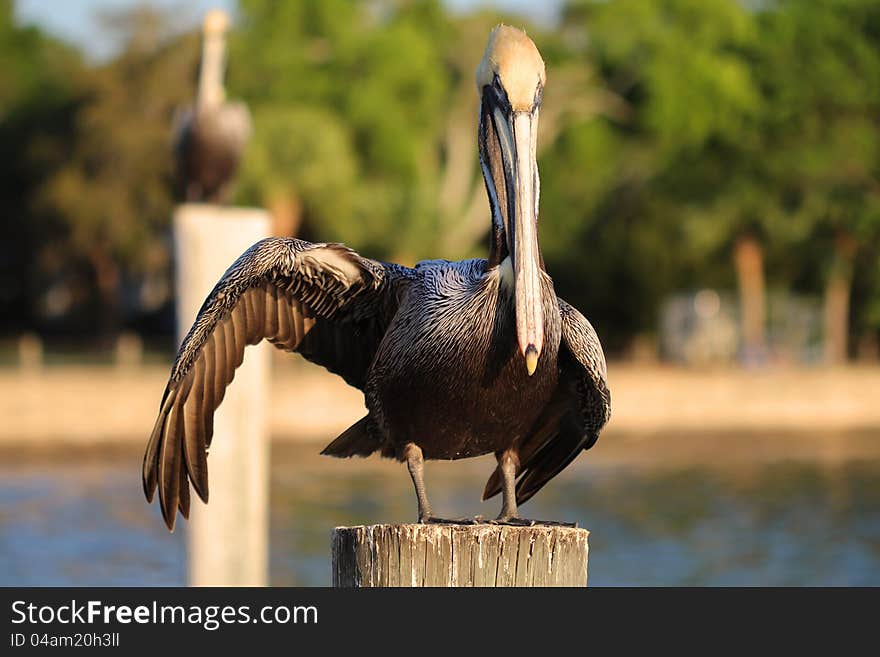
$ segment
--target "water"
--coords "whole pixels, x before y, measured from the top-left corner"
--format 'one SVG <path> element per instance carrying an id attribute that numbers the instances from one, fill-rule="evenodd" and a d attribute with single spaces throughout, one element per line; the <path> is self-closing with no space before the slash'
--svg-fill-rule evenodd
<path id="1" fill-rule="evenodd" d="M 880 451 L 872 435 L 827 437 L 703 436 L 685 440 L 653 436 L 618 439 L 610 447 L 585 454 L 521 510 L 530 517 L 574 520 L 591 530 L 589 574 L 591 585 L 880 585 Z M 29 457 L 14 464 L 6 454 L 0 472 L 0 585 L 179 585 L 185 583 L 185 528 L 168 535 L 156 509 L 143 503 L 139 481 L 140 455 L 132 452 L 63 458 Z M 271 583 L 281 585 L 326 585 L 329 581 L 329 531 L 335 525 L 412 521 L 416 505 L 404 466 L 381 459 L 340 461 L 318 456 L 315 445 L 287 445 L 274 449 L 271 488 Z M 492 468 L 492 457 L 427 465 L 427 487 L 437 514 L 452 516 L 498 513 L 499 500 L 480 503 L 477 498 Z"/>

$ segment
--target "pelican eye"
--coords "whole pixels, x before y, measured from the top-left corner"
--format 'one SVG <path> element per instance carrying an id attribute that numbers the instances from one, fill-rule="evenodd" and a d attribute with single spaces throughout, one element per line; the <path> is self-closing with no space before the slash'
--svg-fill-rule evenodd
<path id="1" fill-rule="evenodd" d="M 494 76 L 491 89 L 495 96 L 495 98 L 500 107 L 505 111 L 509 111 L 510 105 L 506 90 L 504 88 L 497 73 Z"/>
<path id="2" fill-rule="evenodd" d="M 532 110 L 533 111 L 540 105 L 542 101 L 544 88 L 543 84 L 539 82 L 536 90 L 535 97 Z"/>

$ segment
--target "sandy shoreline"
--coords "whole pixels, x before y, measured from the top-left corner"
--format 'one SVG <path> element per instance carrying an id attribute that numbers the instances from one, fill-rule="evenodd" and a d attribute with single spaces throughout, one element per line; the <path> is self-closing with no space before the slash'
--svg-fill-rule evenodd
<path id="1" fill-rule="evenodd" d="M 609 377 L 613 400 L 613 418 L 606 432 L 647 439 L 656 434 L 705 432 L 710 433 L 748 431 L 777 432 L 807 431 L 816 433 L 877 430 L 880 437 L 880 368 L 803 369 L 694 371 L 676 368 L 610 364 Z M 0 369 L 0 447 L 73 444 L 142 443 L 151 429 L 169 369 L 164 366 L 149 366 L 133 370 L 117 370 L 110 367 L 64 366 L 25 374 L 16 369 Z M 361 393 L 317 367 L 275 367 L 269 416 L 273 441 L 311 441 L 332 438 L 365 414 Z"/>

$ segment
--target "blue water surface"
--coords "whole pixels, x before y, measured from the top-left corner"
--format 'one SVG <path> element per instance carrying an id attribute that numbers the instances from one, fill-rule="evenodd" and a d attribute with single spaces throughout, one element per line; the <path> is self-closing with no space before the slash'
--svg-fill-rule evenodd
<path id="1" fill-rule="evenodd" d="M 590 530 L 590 585 L 880 585 L 880 459 L 870 455 L 863 458 L 719 462 L 665 459 L 661 465 L 629 464 L 626 458 L 592 460 L 585 454 L 521 510 L 528 517 L 576 521 Z M 123 451 L 108 454 L 92 451 L 84 455 L 29 457 L 18 462 L 6 457 L 0 471 L 0 585 L 80 585 L 93 586 L 178 585 L 186 584 L 186 523 L 172 535 L 165 530 L 156 506 L 144 503 L 139 480 L 140 453 Z M 272 585 L 329 585 L 329 533 L 333 526 L 413 521 L 415 506 L 410 480 L 403 465 L 375 458 L 340 461 L 319 456 L 316 445 L 277 446 L 272 457 L 270 562 Z M 499 500 L 479 503 L 479 495 L 494 463 L 491 457 L 457 462 L 428 464 L 427 481 L 436 514 L 452 516 L 497 514 Z"/>

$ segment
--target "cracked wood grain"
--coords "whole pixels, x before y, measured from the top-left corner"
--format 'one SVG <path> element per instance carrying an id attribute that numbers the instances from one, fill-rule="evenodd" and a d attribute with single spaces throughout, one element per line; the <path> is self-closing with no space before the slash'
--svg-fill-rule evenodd
<path id="1" fill-rule="evenodd" d="M 552 586 L 582 587 L 587 585 L 588 545 L 589 531 L 572 527 L 544 526 L 519 527 L 483 524 L 477 525 L 386 525 L 335 528 L 332 535 L 332 569 L 333 587 L 533 587 Z"/>

